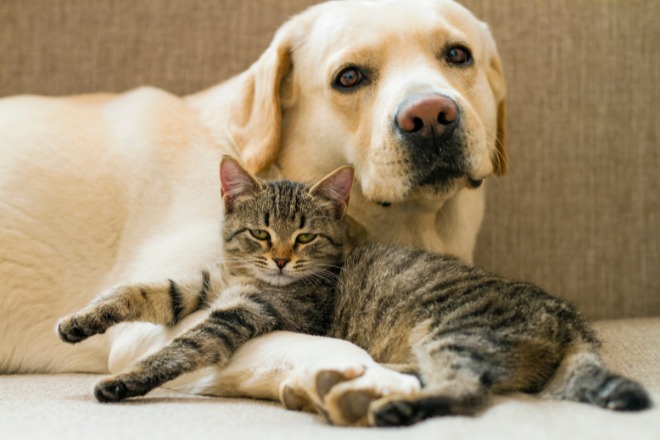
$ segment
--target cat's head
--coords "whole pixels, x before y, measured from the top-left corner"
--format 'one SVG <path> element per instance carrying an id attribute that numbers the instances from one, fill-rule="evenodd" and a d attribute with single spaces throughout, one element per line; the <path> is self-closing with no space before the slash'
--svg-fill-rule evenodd
<path id="1" fill-rule="evenodd" d="M 343 218 L 346 211 L 353 179 L 353 169 L 347 166 L 338 169 L 313 185 L 307 185 L 290 181 L 260 182 L 246 171 L 235 159 L 225 155 L 220 164 L 222 196 L 225 207 L 225 216 L 223 225 L 224 251 L 226 264 L 238 272 L 254 277 L 274 285 L 285 285 L 304 278 L 331 276 L 341 262 L 347 237 L 346 225 Z"/>

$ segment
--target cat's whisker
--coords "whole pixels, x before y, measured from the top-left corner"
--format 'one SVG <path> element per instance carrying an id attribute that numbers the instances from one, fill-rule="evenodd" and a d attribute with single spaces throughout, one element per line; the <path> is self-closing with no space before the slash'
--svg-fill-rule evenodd
<path id="1" fill-rule="evenodd" d="M 306 278 L 311 279 L 316 279 L 328 282 L 334 285 L 338 279 L 339 275 L 336 273 L 329 271 L 322 270 L 320 271 L 310 271 L 310 275 Z"/>

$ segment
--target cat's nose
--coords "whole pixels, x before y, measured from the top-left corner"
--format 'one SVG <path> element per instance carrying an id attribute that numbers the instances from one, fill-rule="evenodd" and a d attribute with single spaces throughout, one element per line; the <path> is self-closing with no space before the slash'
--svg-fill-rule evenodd
<path id="1" fill-rule="evenodd" d="M 283 269 L 290 260 L 285 258 L 273 258 L 273 260 L 278 267 L 279 269 Z"/>

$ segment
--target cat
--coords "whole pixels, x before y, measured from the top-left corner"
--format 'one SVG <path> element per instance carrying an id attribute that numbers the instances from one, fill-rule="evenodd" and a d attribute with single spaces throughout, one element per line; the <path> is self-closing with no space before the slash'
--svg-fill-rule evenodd
<path id="1" fill-rule="evenodd" d="M 433 416 L 446 415 L 473 415 L 485 406 L 490 395 L 513 392 L 540 393 L 543 397 L 583 402 L 613 410 L 636 411 L 652 406 L 648 394 L 640 384 L 608 370 L 598 356 L 599 342 L 594 332 L 574 307 L 529 283 L 509 280 L 465 264 L 457 258 L 404 247 L 379 244 L 373 244 L 355 249 L 345 262 L 339 279 L 333 321 L 327 335 L 349 341 L 367 350 L 376 362 L 399 365 L 398 370 L 416 373 L 423 385 L 421 392 L 412 396 L 389 396 L 355 409 L 354 419 L 368 417 L 369 424 L 378 426 L 407 425 Z"/>
<path id="2" fill-rule="evenodd" d="M 114 290 L 83 311 L 61 321 L 57 330 L 65 342 L 76 342 L 125 320 L 142 320 L 171 326 L 197 309 L 213 309 L 207 320 L 126 372 L 99 382 L 94 392 L 99 401 L 115 401 L 145 393 L 184 372 L 210 365 L 222 366 L 242 342 L 277 328 L 341 338 L 362 347 L 377 361 L 418 376 L 424 387 L 413 395 L 361 396 L 343 406 L 348 424 L 381 426 L 406 425 L 437 415 L 473 415 L 483 408 L 491 394 L 514 392 L 539 393 L 546 397 L 584 402 L 613 410 L 634 411 L 651 407 L 651 400 L 642 385 L 606 369 L 598 355 L 599 341 L 576 309 L 529 283 L 508 280 L 467 265 L 456 258 L 393 245 L 371 244 L 347 252 L 345 214 L 353 176 L 351 168 L 340 168 L 312 187 L 290 182 L 260 183 L 231 158 L 224 158 L 221 164 L 221 179 L 226 213 L 224 232 L 226 261 L 219 267 L 219 277 L 205 270 L 198 279 L 183 283 L 170 281 L 156 285 L 125 286 Z M 299 279 L 282 272 L 287 267 L 302 270 Z M 343 377 L 324 378 L 326 388 Z"/>
<path id="3" fill-rule="evenodd" d="M 221 194 L 225 208 L 223 226 L 224 260 L 205 269 L 191 279 L 118 286 L 98 298 L 82 311 L 59 321 L 57 331 L 63 342 L 74 343 L 103 332 L 116 323 L 130 321 L 144 321 L 173 327 L 191 313 L 205 309 L 211 311 L 204 321 L 178 337 L 160 351 L 142 360 L 127 371 L 103 381 L 94 388 L 98 401 L 109 402 L 142 395 L 184 373 L 208 366 L 222 367 L 237 349 L 251 339 L 268 332 L 282 330 L 318 335 L 326 333 L 331 319 L 336 281 L 345 248 L 346 226 L 342 219 L 346 210 L 353 177 L 353 169 L 349 167 L 340 168 L 312 186 L 286 181 L 271 183 L 260 182 L 246 172 L 234 158 L 224 157 L 220 164 Z"/>

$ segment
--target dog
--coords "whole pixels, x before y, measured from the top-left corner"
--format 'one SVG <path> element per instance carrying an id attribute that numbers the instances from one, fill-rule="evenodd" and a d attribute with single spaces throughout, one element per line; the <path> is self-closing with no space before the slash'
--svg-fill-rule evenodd
<path id="1" fill-rule="evenodd" d="M 196 322 L 194 315 L 173 329 L 143 324 L 124 324 L 74 347 L 59 343 L 53 329 L 59 317 L 76 311 L 112 285 L 180 276 L 222 256 L 219 223 L 222 213 L 217 165 L 222 153 L 237 156 L 253 174 L 311 182 L 344 163 L 355 166 L 356 178 L 349 212 L 354 242 L 385 241 L 450 253 L 470 262 L 484 210 L 483 182 L 488 176 L 504 174 L 508 165 L 505 146 L 505 84 L 500 59 L 488 27 L 452 0 L 356 0 L 321 3 L 288 20 L 277 32 L 270 46 L 248 70 L 208 90 L 181 98 L 149 86 L 118 95 L 91 95 L 54 98 L 23 96 L 0 99 L 0 290 L 0 373 L 116 372 L 155 351 Z M 297 409 L 319 408 L 333 424 L 366 424 L 363 413 L 344 403 L 391 392 L 411 392 L 419 388 L 418 380 L 376 364 L 365 351 L 345 341 L 279 332 L 254 340 L 238 352 L 227 369 L 199 371 L 171 384 L 185 391 L 282 400 L 287 407 Z"/>

